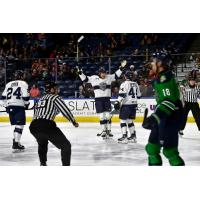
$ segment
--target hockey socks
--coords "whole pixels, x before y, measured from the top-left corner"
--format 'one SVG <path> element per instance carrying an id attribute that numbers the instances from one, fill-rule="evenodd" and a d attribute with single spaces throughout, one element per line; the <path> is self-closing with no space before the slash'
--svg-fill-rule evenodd
<path id="1" fill-rule="evenodd" d="M 14 134 L 13 132 L 15 142 L 20 142 L 23 130 L 24 126 L 22 125 L 16 125 L 14 130 Z"/>
<path id="2" fill-rule="evenodd" d="M 183 166 L 185 165 L 184 161 L 179 155 L 178 149 L 176 148 L 164 148 L 163 151 L 164 156 L 168 159 L 171 166 Z"/>
<path id="3" fill-rule="evenodd" d="M 162 159 L 160 155 L 160 153 L 161 145 L 158 144 L 148 143 L 145 148 L 146 151 L 148 155 L 148 165 L 151 166 L 161 166 L 162 164 Z"/>

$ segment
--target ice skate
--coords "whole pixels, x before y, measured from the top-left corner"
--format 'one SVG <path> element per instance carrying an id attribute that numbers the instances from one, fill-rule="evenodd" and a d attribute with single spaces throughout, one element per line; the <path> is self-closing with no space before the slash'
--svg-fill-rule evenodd
<path id="1" fill-rule="evenodd" d="M 127 138 L 128 142 L 131 143 L 137 143 L 136 133 L 135 130 L 133 134 L 131 134 L 131 136 Z"/>
<path id="2" fill-rule="evenodd" d="M 111 139 L 113 137 L 113 133 L 112 135 L 111 130 L 109 130 L 108 129 L 107 134 Z"/>
<path id="3" fill-rule="evenodd" d="M 98 138 L 100 136 L 105 137 L 106 131 L 104 129 L 102 132 L 97 134 Z"/>
<path id="4" fill-rule="evenodd" d="M 123 134 L 123 136 L 122 137 L 118 139 L 118 143 L 127 144 L 128 142 L 127 138 L 127 134 Z"/>
<path id="5" fill-rule="evenodd" d="M 13 143 L 12 150 L 13 148 L 13 153 L 24 152 L 25 148 L 25 147 L 18 142 L 14 142 L 16 141 L 13 139 Z"/>
<path id="6" fill-rule="evenodd" d="M 47 166 L 47 163 L 45 161 L 44 163 L 40 163 L 40 166 Z"/>
<path id="7" fill-rule="evenodd" d="M 106 130 L 101 134 L 103 135 L 101 135 L 104 140 L 109 139 L 109 137 L 108 130 Z"/>

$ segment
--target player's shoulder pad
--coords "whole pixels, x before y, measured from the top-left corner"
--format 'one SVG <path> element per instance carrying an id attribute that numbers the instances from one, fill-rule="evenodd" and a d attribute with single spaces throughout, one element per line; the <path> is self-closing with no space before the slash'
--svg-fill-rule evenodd
<path id="1" fill-rule="evenodd" d="M 137 82 L 133 81 L 132 82 L 135 86 L 139 86 Z"/>
<path id="2" fill-rule="evenodd" d="M 17 82 L 22 86 L 28 87 L 28 83 L 27 82 L 22 80 L 18 80 Z"/>
<path id="3" fill-rule="evenodd" d="M 126 81 L 125 81 L 121 83 L 120 87 L 123 87 L 127 84 Z"/>
<path id="4" fill-rule="evenodd" d="M 100 76 L 96 75 L 93 75 L 89 77 L 93 78 L 98 78 Z"/>
<path id="5" fill-rule="evenodd" d="M 13 83 L 17 81 L 15 81 L 11 81 L 7 83 L 6 86 L 9 86 Z"/>
<path id="6" fill-rule="evenodd" d="M 101 78 L 97 75 L 93 75 L 89 77 L 92 79 L 97 79 Z"/>

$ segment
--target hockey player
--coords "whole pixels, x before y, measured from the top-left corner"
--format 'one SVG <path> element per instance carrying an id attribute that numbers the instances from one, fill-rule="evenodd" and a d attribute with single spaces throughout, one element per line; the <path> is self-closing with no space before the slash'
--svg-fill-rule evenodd
<path id="1" fill-rule="evenodd" d="M 102 132 L 98 134 L 97 135 L 97 136 L 101 136 L 104 138 L 113 136 L 111 133 L 111 114 L 110 116 L 111 108 L 111 104 L 110 100 L 111 96 L 111 83 L 121 76 L 123 70 L 124 70 L 127 63 L 125 59 L 124 61 L 122 61 L 120 66 L 119 68 L 114 74 L 110 75 L 107 74 L 104 68 L 101 67 L 99 70 L 99 74 L 97 75 L 90 76 L 86 76 L 79 67 L 77 67 L 77 71 L 82 81 L 85 82 L 91 83 L 92 87 L 94 88 L 95 98 L 95 103 L 96 111 L 99 115 L 100 120 L 100 124 L 102 128 Z"/>
<path id="2" fill-rule="evenodd" d="M 172 166 L 183 166 L 185 161 L 180 157 L 178 149 L 178 132 L 180 128 L 182 121 L 182 111 L 183 113 L 182 103 L 180 99 L 180 94 L 177 82 L 176 81 L 174 75 L 170 69 L 171 63 L 171 59 L 169 55 L 162 52 L 154 53 L 150 64 L 151 75 L 153 74 L 156 76 L 152 82 L 156 95 L 156 100 L 157 104 L 154 113 L 144 119 L 142 126 L 146 129 L 151 130 L 148 142 L 146 146 L 146 151 L 148 155 L 148 163 L 150 166 L 157 165 L 162 165 L 162 159 L 160 155 L 161 148 L 163 148 L 163 153 L 164 155 Z"/>
<path id="3" fill-rule="evenodd" d="M 29 99 L 28 84 L 24 81 L 23 80 L 23 72 L 19 70 L 15 72 L 14 77 L 15 80 L 8 83 L 5 88 L 2 94 L 2 99 L 4 99 L 5 100 L 6 110 L 9 115 L 11 125 L 15 125 L 14 132 L 13 136 L 14 134 L 13 144 L 12 146 L 13 152 L 17 152 L 22 151 L 26 148 L 24 146 L 20 144 L 20 142 L 24 126 L 26 123 L 26 119 L 25 110 L 28 108 L 29 104 Z"/>
<path id="4" fill-rule="evenodd" d="M 125 81 L 122 83 L 120 87 L 118 100 L 114 103 L 115 110 L 120 110 L 119 119 L 120 117 L 120 123 L 121 127 L 122 137 L 118 139 L 118 142 L 121 143 L 136 142 L 136 134 L 135 127 L 133 121 L 134 118 L 135 120 L 137 105 L 137 99 L 141 97 L 141 93 L 139 87 L 137 83 L 132 81 L 132 73 L 131 71 L 127 71 L 124 76 Z M 127 132 L 127 126 L 128 128 L 130 133 L 130 137 L 128 137 Z"/>

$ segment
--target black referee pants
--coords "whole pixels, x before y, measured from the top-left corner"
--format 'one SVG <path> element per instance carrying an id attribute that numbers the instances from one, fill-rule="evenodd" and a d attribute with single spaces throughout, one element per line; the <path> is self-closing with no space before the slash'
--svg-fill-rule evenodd
<path id="1" fill-rule="evenodd" d="M 51 120 L 39 119 L 32 121 L 30 127 L 30 131 L 32 134 L 36 139 L 38 143 L 38 151 L 40 162 L 41 163 L 46 163 L 47 159 L 48 145 L 48 141 L 49 141 L 53 144 L 59 149 L 61 150 L 61 155 L 62 165 L 64 166 L 68 166 L 70 165 L 71 155 L 71 144 L 59 128 L 57 127 L 55 122 Z"/>
<path id="2" fill-rule="evenodd" d="M 183 111 L 183 120 L 181 128 L 181 130 L 184 130 L 186 125 L 188 114 L 190 110 L 191 110 L 197 126 L 200 132 L 200 111 L 199 104 L 197 102 L 191 103 L 193 102 L 185 102 L 184 108 Z"/>

